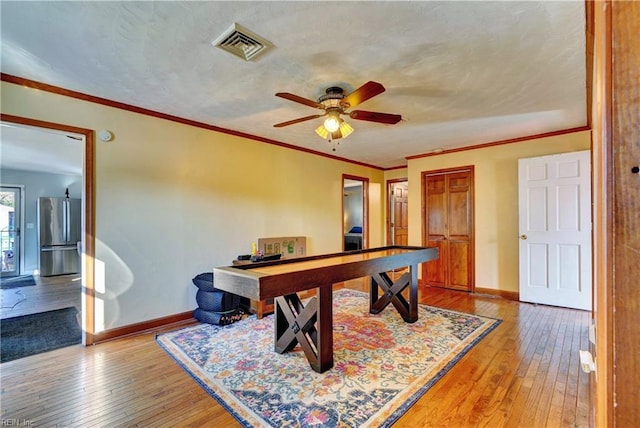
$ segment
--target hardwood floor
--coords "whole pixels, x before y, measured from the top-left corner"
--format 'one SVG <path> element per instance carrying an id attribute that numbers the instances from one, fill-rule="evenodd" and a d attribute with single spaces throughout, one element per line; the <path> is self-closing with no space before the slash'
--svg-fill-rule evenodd
<path id="1" fill-rule="evenodd" d="M 73 275 L 64 275 L 48 277 L 33 276 L 36 282 L 36 286 L 31 286 L 9 289 L 0 290 L 0 300 L 1 304 L 0 315 L 0 319 L 42 312 L 70 307 L 75 307 L 81 312 L 81 274 L 75 274 Z"/>
<path id="2" fill-rule="evenodd" d="M 431 305 L 503 319 L 502 323 L 467 354 L 414 405 L 393 427 L 585 427 L 589 425 L 589 377 L 579 369 L 578 349 L 587 349 L 587 330 L 590 319 L 589 312 L 520 303 L 502 299 L 434 288 L 421 290 L 420 301 Z M 1 381 L 2 421 L 15 420 L 31 422 L 31 426 L 49 426 L 208 427 L 234 427 L 240 425 L 156 344 L 153 332 L 86 347 L 79 345 L 1 364 Z"/>

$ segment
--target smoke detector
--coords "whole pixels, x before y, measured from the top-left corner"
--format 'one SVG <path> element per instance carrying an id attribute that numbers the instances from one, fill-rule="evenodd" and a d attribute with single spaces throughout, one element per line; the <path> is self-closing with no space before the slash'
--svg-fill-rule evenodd
<path id="1" fill-rule="evenodd" d="M 273 46 L 270 42 L 238 24 L 234 23 L 233 25 L 217 38 L 211 42 L 213 46 L 217 47 L 235 55 L 247 61 L 250 61 Z"/>

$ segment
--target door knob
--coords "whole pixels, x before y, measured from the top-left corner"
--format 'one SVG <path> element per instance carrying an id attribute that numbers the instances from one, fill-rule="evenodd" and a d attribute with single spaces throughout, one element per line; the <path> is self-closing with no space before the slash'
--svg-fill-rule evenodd
<path id="1" fill-rule="evenodd" d="M 520 236 L 521 241 L 522 240 L 526 240 L 528 238 L 527 235 L 524 234 Z"/>

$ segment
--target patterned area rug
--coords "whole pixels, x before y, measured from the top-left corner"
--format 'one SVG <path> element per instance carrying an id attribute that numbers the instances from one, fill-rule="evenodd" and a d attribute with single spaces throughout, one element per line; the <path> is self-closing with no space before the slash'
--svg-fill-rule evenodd
<path id="1" fill-rule="evenodd" d="M 419 320 L 413 324 L 406 324 L 391 305 L 375 316 L 368 313 L 368 294 L 345 289 L 334 292 L 334 367 L 321 375 L 312 370 L 299 346 L 291 352 L 282 355 L 274 352 L 273 315 L 259 320 L 254 316 L 224 327 L 202 324 L 157 336 L 158 342 L 194 379 L 244 426 L 303 427 L 367 427 L 390 426 L 467 352 L 480 340 L 499 324 L 498 320 L 421 305 L 419 309 Z"/>

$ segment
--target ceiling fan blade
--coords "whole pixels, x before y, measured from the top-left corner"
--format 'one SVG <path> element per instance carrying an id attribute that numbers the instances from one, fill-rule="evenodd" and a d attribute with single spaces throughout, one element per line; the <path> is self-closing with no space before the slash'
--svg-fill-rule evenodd
<path id="1" fill-rule="evenodd" d="M 352 108 L 361 103 L 385 91 L 385 89 L 383 85 L 377 82 L 369 81 L 348 95 L 341 101 L 341 105 L 345 108 Z"/>
<path id="2" fill-rule="evenodd" d="M 288 93 L 281 92 L 274 94 L 277 96 L 285 99 L 303 104 L 312 107 L 321 109 L 325 109 L 325 106 L 315 101 L 298 96 L 294 94 Z"/>
<path id="3" fill-rule="evenodd" d="M 397 114 L 392 114 L 376 112 L 358 110 L 354 110 L 349 113 L 349 115 L 352 119 L 369 121 L 374 122 L 389 124 L 395 124 L 402 120 L 402 116 Z"/>
<path id="4" fill-rule="evenodd" d="M 282 127 L 287 126 L 306 121 L 318 118 L 327 115 L 325 114 L 327 113 L 323 114 L 312 115 L 296 119 L 280 123 L 274 125 L 274 127 Z"/>

